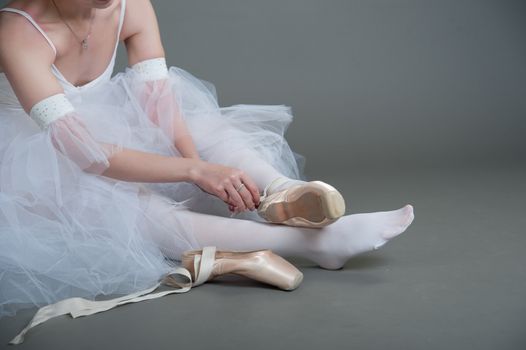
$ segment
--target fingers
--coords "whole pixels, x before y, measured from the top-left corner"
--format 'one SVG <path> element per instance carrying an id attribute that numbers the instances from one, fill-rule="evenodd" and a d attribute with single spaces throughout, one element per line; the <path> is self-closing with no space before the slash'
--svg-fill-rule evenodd
<path id="1" fill-rule="evenodd" d="M 217 192 L 216 191 L 216 195 L 228 205 L 230 211 L 233 212 L 237 212 L 236 207 L 237 209 L 238 204 L 236 204 L 236 202 L 232 200 L 227 190 L 225 189 L 224 189 Z"/>
<path id="2" fill-rule="evenodd" d="M 242 198 L 244 202 L 245 206 L 251 210 L 255 210 L 255 204 L 253 201 L 251 192 L 248 190 L 246 185 L 242 186 L 243 185 L 240 185 L 235 188 L 239 188 L 238 194 L 239 192 L 239 194 Z"/>
<path id="3" fill-rule="evenodd" d="M 198 185 L 199 190 L 200 188 L 203 192 L 211 194 L 216 196 L 219 198 L 228 205 L 230 210 L 232 211 L 237 207 L 240 202 L 236 202 L 230 198 L 230 192 L 226 189 L 224 185 L 218 185 L 214 187 L 212 187 L 207 190 L 202 187 Z"/>
<path id="4" fill-rule="evenodd" d="M 248 209 L 253 210 L 259 205 L 260 200 L 259 189 L 252 179 L 241 170 L 239 169 L 216 166 L 221 170 L 217 172 L 219 173 L 223 172 L 222 179 L 215 179 L 219 180 L 213 188 L 214 194 L 226 203 L 231 211 L 241 212 Z"/>
<path id="5" fill-rule="evenodd" d="M 230 195 L 231 202 L 228 203 L 229 205 L 234 206 L 235 212 L 240 212 L 244 211 L 248 209 L 253 210 L 255 209 L 255 205 L 252 199 L 252 196 L 249 190 L 246 189 L 246 184 L 242 180 L 244 176 L 244 172 L 239 169 L 233 169 L 234 170 L 230 175 L 226 181 L 225 186 Z"/>
<path id="6" fill-rule="evenodd" d="M 214 194 L 228 205 L 230 211 L 233 212 L 237 206 L 237 204 L 231 199 L 229 194 L 226 189 L 225 189 L 221 186 L 220 188 L 216 188 L 213 194 Z"/>
<path id="7" fill-rule="evenodd" d="M 227 191 L 229 195 L 231 200 L 235 203 L 236 207 L 241 211 L 247 210 L 247 206 L 245 204 L 244 200 L 231 182 L 225 186 L 225 190 Z"/>
<path id="8" fill-rule="evenodd" d="M 246 173 L 242 173 L 241 177 L 241 181 L 245 184 L 246 188 L 251 196 L 252 198 L 252 202 L 257 206 L 259 205 L 260 199 L 259 189 L 255 183 Z"/>
<path id="9" fill-rule="evenodd" d="M 239 179 L 233 179 L 233 184 L 242 198 L 247 208 L 254 210 L 259 204 L 260 198 L 259 194 L 259 190 L 257 186 L 253 180 L 243 171 L 238 172 Z"/>
<path id="10" fill-rule="evenodd" d="M 219 187 L 214 188 L 214 192 L 210 194 L 214 194 L 218 197 L 225 202 L 229 202 L 229 195 L 227 191 L 221 186 L 217 186 Z M 205 192 L 210 193 L 210 192 L 205 191 Z"/>

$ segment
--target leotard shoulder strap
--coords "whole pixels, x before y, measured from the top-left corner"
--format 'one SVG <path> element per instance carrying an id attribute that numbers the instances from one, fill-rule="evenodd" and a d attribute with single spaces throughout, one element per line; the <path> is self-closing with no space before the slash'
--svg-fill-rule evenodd
<path id="1" fill-rule="evenodd" d="M 126 0 L 121 0 L 121 9 L 119 21 L 118 32 L 118 39 L 120 36 L 120 32 L 121 34 L 122 27 L 124 20 L 126 5 Z"/>
<path id="2" fill-rule="evenodd" d="M 23 16 L 28 19 L 37 30 L 42 34 L 53 50 L 56 56 L 57 50 L 55 46 L 48 36 L 45 32 L 28 13 L 22 10 L 14 8 L 6 7 L 3 8 L 0 8 L 0 11 L 5 11 L 10 12 L 17 13 Z"/>
<path id="3" fill-rule="evenodd" d="M 25 11 L 18 9 L 9 7 L 0 8 L 0 11 L 3 11 L 17 13 L 23 16 L 30 21 L 30 22 L 43 36 L 49 44 L 53 50 L 56 56 L 57 50 L 55 46 L 49 37 L 45 32 L 32 17 Z M 125 12 L 126 0 L 121 0 L 121 8 L 118 29 L 118 38 L 120 34 L 122 28 Z"/>

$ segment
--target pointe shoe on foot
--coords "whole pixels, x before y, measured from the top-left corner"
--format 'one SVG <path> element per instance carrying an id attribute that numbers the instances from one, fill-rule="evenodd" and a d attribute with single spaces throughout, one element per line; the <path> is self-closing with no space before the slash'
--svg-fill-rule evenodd
<path id="1" fill-rule="evenodd" d="M 312 181 L 302 184 L 298 184 L 277 192 L 267 195 L 270 184 L 265 188 L 263 195 L 260 199 L 260 203 L 257 209 L 259 216 L 272 223 L 306 227 L 315 228 L 326 226 L 334 222 L 342 216 L 345 212 L 345 202 L 343 196 L 333 186 L 321 181 Z"/>
<path id="2" fill-rule="evenodd" d="M 193 283 L 192 286 L 196 286 L 202 284 L 219 276 L 231 273 L 247 277 L 257 281 L 272 285 L 283 290 L 292 290 L 297 288 L 303 279 L 303 274 L 296 267 L 280 256 L 267 249 L 266 250 L 246 251 L 221 251 L 212 246 L 208 246 L 200 250 L 193 250 L 185 251 L 182 256 L 182 264 L 191 274 Z"/>

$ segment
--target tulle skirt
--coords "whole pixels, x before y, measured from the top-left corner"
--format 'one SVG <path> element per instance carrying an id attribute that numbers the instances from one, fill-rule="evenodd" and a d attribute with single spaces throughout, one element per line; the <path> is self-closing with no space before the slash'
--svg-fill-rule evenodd
<path id="1" fill-rule="evenodd" d="M 174 146 L 183 120 L 197 147 L 200 157 L 209 162 L 231 165 L 240 153 L 250 151 L 288 177 L 304 180 L 305 157 L 292 151 L 284 137 L 285 131 L 293 119 L 290 107 L 282 105 L 239 105 L 219 107 L 214 87 L 211 83 L 197 78 L 181 68 L 171 66 L 169 70 L 168 90 L 146 87 L 129 67 L 108 80 L 88 89 L 66 90 L 66 95 L 75 106 L 76 116 L 95 141 L 114 146 L 100 153 L 79 151 L 84 157 L 101 158 L 99 171 L 86 172 L 80 162 L 74 162 L 66 154 L 72 150 L 63 144 L 63 152 L 57 151 L 56 138 L 57 129 L 41 130 L 20 107 L 7 81 L 0 82 L 0 316 L 13 315 L 20 309 L 50 304 L 69 297 L 77 296 L 94 300 L 96 296 L 126 294 L 147 288 L 155 283 L 178 263 L 177 257 L 186 250 L 201 248 L 193 235 L 192 225 L 176 214 L 182 210 L 193 210 L 226 216 L 230 213 L 222 201 L 189 182 L 159 183 L 140 183 L 116 180 L 102 175 L 110 156 L 124 148 L 177 157 L 182 156 Z M 163 212 L 147 211 L 153 199 L 167 202 Z M 68 117 L 62 121 L 71 135 L 78 135 L 74 118 Z M 161 246 L 153 237 L 170 235 L 170 246 Z M 167 91 L 174 103 L 158 104 Z M 257 213 L 249 212 L 242 218 L 258 220 Z"/>

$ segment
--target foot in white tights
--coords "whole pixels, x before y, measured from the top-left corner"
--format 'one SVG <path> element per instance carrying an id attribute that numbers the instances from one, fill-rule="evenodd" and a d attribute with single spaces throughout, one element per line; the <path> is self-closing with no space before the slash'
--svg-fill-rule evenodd
<path id="1" fill-rule="evenodd" d="M 379 248 L 391 239 L 404 232 L 414 219 L 413 207 L 409 204 L 397 210 L 355 214 L 343 216 L 331 224 L 322 228 L 307 228 L 228 218 L 185 210 L 176 210 L 160 196 L 151 196 L 146 203 L 145 213 L 149 220 L 143 228 L 169 258 L 179 260 L 183 249 L 198 249 L 207 245 L 215 246 L 219 249 L 243 251 L 265 249 L 270 249 L 282 257 L 299 256 L 314 261 L 321 267 L 328 269 L 339 269 L 352 257 L 364 252 Z"/>
<path id="2" fill-rule="evenodd" d="M 359 254 L 379 248 L 393 238 L 404 232 L 414 219 L 413 207 L 409 204 L 399 209 L 391 211 L 355 214 L 345 216 L 330 225 L 320 229 L 320 231 L 316 238 L 312 243 L 311 251 L 308 257 L 322 267 L 328 269 L 338 269 L 344 266 L 348 259 Z"/>

